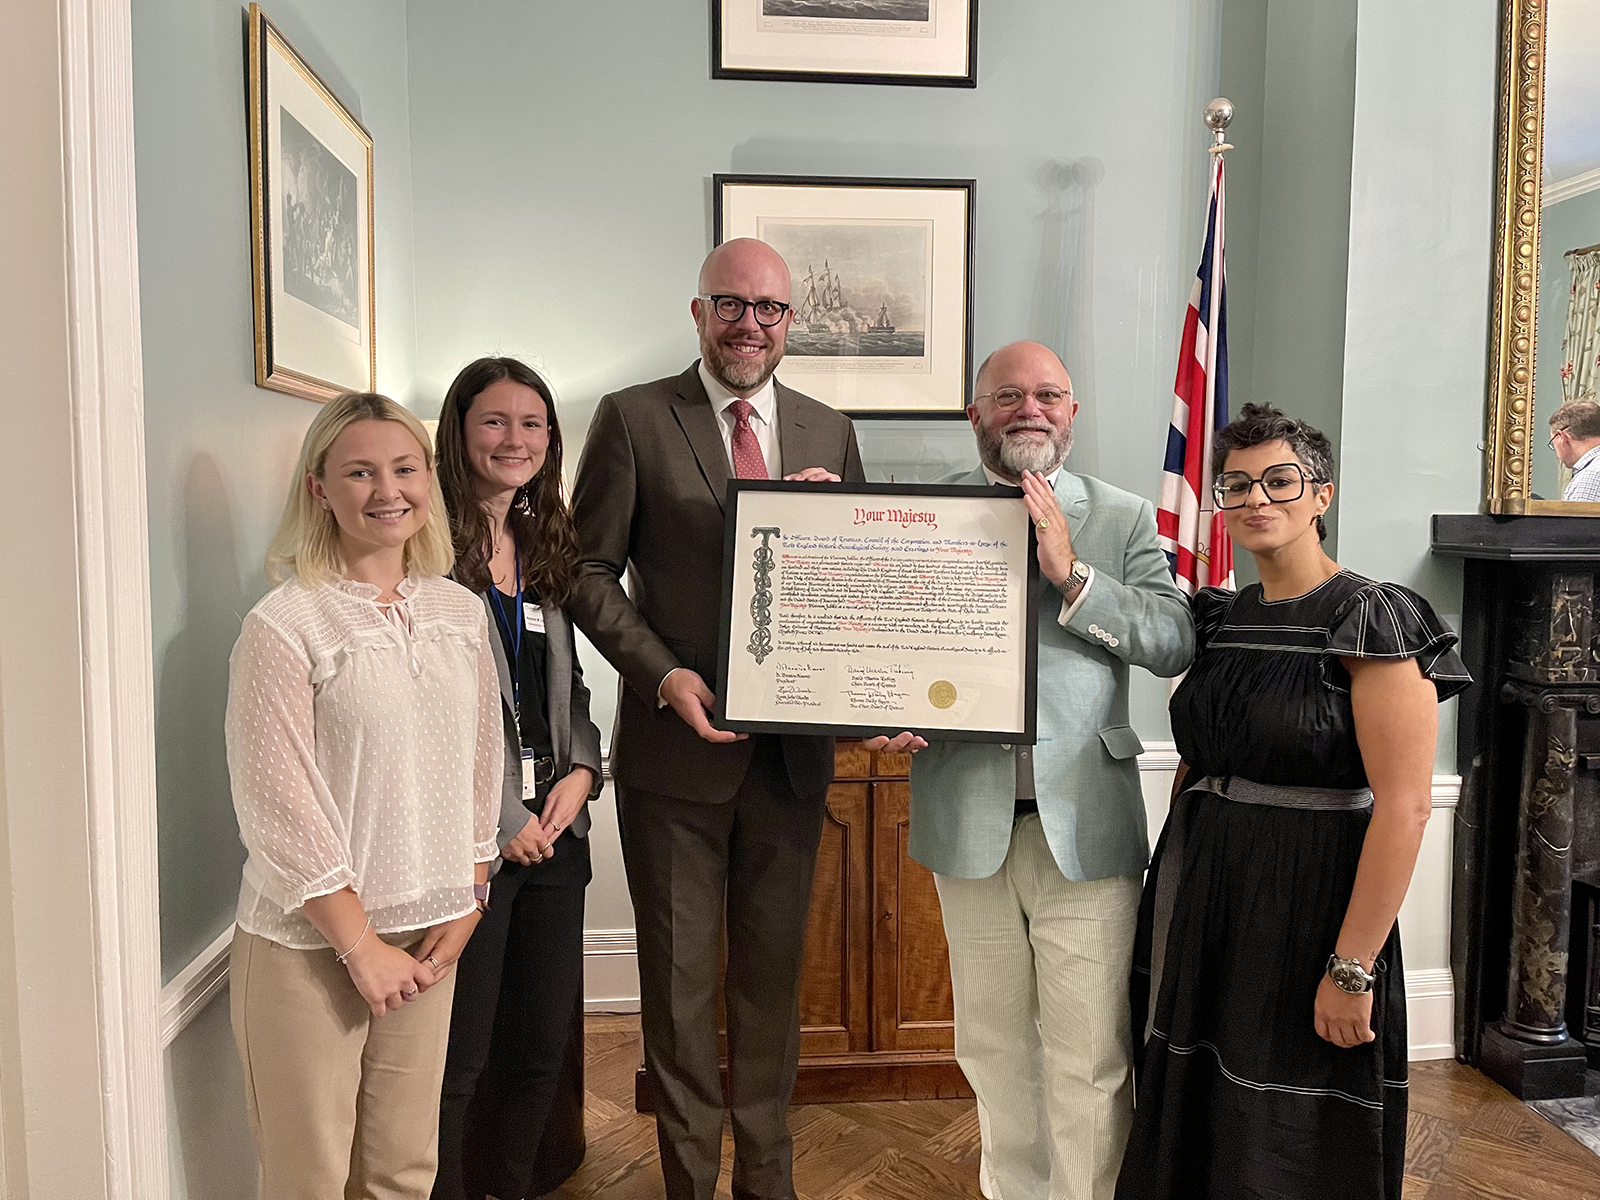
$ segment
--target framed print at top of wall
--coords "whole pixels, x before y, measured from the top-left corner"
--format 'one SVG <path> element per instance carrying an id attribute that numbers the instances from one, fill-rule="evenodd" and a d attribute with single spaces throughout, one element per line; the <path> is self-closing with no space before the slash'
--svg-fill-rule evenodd
<path id="1" fill-rule="evenodd" d="M 977 0 L 711 0 L 712 78 L 976 87 Z"/>
<path id="2" fill-rule="evenodd" d="M 376 385 L 372 137 L 253 2 L 248 13 L 249 136 L 256 385 L 323 402 L 345 391 L 372 391 Z"/>
<path id="3" fill-rule="evenodd" d="M 738 237 L 754 237 L 776 248 L 790 268 L 792 317 L 780 372 L 784 382 L 841 411 L 861 417 L 961 417 L 967 405 L 971 354 L 971 271 L 975 181 L 718 174 L 713 177 L 714 225 L 717 244 Z"/>

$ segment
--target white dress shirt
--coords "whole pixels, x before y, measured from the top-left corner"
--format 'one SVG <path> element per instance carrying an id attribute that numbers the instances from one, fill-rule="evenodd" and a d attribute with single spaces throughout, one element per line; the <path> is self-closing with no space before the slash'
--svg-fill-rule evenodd
<path id="1" fill-rule="evenodd" d="M 309 587 L 294 578 L 267 594 L 245 618 L 231 657 L 225 732 L 232 795 L 247 854 L 237 912 L 240 928 L 288 947 L 308 950 L 328 945 L 301 910 L 306 901 L 351 886 L 380 935 L 421 928 L 465 915 L 473 910 L 474 863 L 494 859 L 504 763 L 500 687 L 483 603 L 477 596 L 446 578 L 413 576 L 400 585 L 400 602 L 380 608 L 376 586 L 346 580 Z"/>
<path id="2" fill-rule="evenodd" d="M 1060 625 L 1065 626 L 1083 602 L 1093 585 L 1096 576 L 1093 566 L 1086 563 L 1088 576 L 1075 598 L 1069 602 L 1064 595 L 1057 621 Z M 1019 486 L 1000 477 L 985 464 L 983 468 L 986 477 L 992 485 Z M 1058 466 L 1055 470 L 1046 475 L 1045 478 L 1053 490 L 1058 474 L 1062 468 Z"/>
<path id="3" fill-rule="evenodd" d="M 1573 467 L 1573 475 L 1563 492 L 1562 499 L 1566 501 L 1600 502 L 1600 445 L 1589 450 L 1576 461 Z"/>
<path id="4" fill-rule="evenodd" d="M 782 472 L 779 438 L 776 422 L 776 404 L 773 378 L 769 377 L 758 392 L 747 398 L 754 410 L 750 418 L 751 427 L 755 434 L 767 469 L 769 479 L 780 479 Z M 738 419 L 729 408 L 738 397 L 712 376 L 702 359 L 698 365 L 698 372 L 715 414 L 730 467 L 733 461 L 732 438 Z"/>

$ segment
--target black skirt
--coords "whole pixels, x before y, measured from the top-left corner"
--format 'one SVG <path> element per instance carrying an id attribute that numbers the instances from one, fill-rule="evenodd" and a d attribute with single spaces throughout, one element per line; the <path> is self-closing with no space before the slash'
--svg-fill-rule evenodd
<path id="1" fill-rule="evenodd" d="M 1398 929 L 1392 931 L 1379 957 L 1372 1012 L 1373 1042 L 1343 1050 L 1316 1035 L 1314 1000 L 1348 905 L 1369 817 L 1366 811 L 1311 811 L 1241 803 L 1206 792 L 1188 792 L 1175 807 L 1152 862 L 1140 914 L 1132 989 L 1135 1045 L 1141 1045 L 1135 1119 L 1116 1193 L 1118 1200 L 1401 1200 L 1407 1106 L 1407 1044 L 1404 982 Z M 1164 949 L 1152 947 L 1159 873 L 1172 867 L 1164 858 L 1174 819 L 1185 819 L 1180 878 Z M 1159 990 L 1146 1042 L 1151 952 L 1162 953 Z"/>

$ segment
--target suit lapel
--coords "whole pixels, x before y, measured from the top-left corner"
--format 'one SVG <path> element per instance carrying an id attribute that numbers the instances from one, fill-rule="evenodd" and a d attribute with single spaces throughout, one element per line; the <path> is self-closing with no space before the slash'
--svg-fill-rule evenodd
<path id="1" fill-rule="evenodd" d="M 546 687 L 548 718 L 552 748 L 558 763 L 567 763 L 570 758 L 570 715 L 572 667 L 569 654 L 570 639 L 564 613 L 558 608 L 543 605 L 546 640 Z"/>
<path id="2" fill-rule="evenodd" d="M 712 492 L 719 509 L 723 507 L 728 479 L 733 475 L 709 399 L 699 378 L 697 363 L 679 377 L 677 397 L 672 403 L 674 414 L 687 440 L 701 473 Z"/>
<path id="3" fill-rule="evenodd" d="M 498 618 L 493 606 L 493 602 L 486 591 L 479 596 L 487 612 L 491 643 L 496 665 L 501 697 L 507 711 L 514 711 L 514 689 L 502 637 L 499 633 Z M 520 620 L 521 613 L 515 615 Z"/>
<path id="4" fill-rule="evenodd" d="M 813 439 L 800 413 L 800 406 L 786 387 L 774 379 L 775 404 L 779 436 L 780 477 L 800 471 L 810 466 L 825 466 L 821 459 L 821 451 L 813 446 Z M 841 465 L 833 470 L 842 470 Z"/>
<path id="5" fill-rule="evenodd" d="M 1080 477 L 1068 472 L 1063 468 L 1057 475 L 1054 487 L 1055 494 L 1068 524 L 1069 535 L 1076 541 L 1082 526 L 1090 513 L 1086 490 Z"/>

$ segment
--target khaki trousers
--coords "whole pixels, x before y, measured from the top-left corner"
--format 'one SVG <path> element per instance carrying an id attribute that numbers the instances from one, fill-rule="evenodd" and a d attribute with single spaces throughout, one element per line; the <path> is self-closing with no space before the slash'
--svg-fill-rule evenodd
<path id="1" fill-rule="evenodd" d="M 1132 1118 L 1133 1098 L 1128 983 L 1141 883 L 1139 875 L 1073 883 L 1061 875 L 1036 814 L 1016 822 L 1005 862 L 991 878 L 974 880 L 935 876 L 949 946 L 955 1006 L 957 1059 L 977 1095 L 984 1143 L 983 1182 L 994 1200 L 1111 1200 Z"/>
<path id="2" fill-rule="evenodd" d="M 249 1121 L 261 1160 L 260 1200 L 427 1200 L 436 1172 L 438 1116 L 454 984 L 453 975 L 396 1011 L 376 1019 L 331 949 L 299 951 L 239 930 L 233 941 L 230 975 L 230 1003 L 233 1028 L 243 1068 Z"/>

